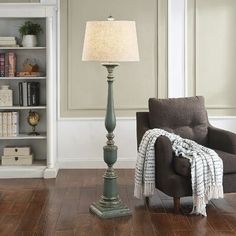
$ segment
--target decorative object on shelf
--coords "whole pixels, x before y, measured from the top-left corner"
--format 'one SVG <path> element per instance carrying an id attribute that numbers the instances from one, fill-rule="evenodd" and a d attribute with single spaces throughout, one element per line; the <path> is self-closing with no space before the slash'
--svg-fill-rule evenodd
<path id="1" fill-rule="evenodd" d="M 17 72 L 17 76 L 20 77 L 25 77 L 29 76 L 34 77 L 38 76 L 38 77 L 43 75 L 43 73 L 41 72 L 39 72 L 39 67 L 36 61 L 36 59 L 31 59 L 27 58 L 24 62 L 23 65 L 23 71 Z"/>
<path id="2" fill-rule="evenodd" d="M 130 208 L 124 205 L 119 197 L 117 187 L 117 176 L 114 171 L 113 166 L 117 159 L 117 146 L 114 145 L 114 136 L 113 132 L 116 125 L 116 119 L 114 110 L 113 93 L 113 85 L 114 77 L 113 72 L 114 68 L 118 66 L 117 62 L 126 61 L 139 61 L 139 57 L 135 21 L 116 21 L 110 16 L 107 21 L 95 21 L 87 22 L 84 43 L 82 61 L 98 61 L 107 62 L 102 64 L 102 65 L 107 68 L 108 74 L 107 78 L 108 86 L 108 91 L 107 106 L 105 122 L 105 126 L 108 132 L 107 137 L 107 145 L 103 147 L 104 155 L 104 160 L 108 167 L 104 176 L 104 185 L 103 194 L 99 202 L 94 203 L 90 206 L 90 210 L 97 215 L 103 218 L 108 218 L 129 215 L 131 214 Z"/>
<path id="3" fill-rule="evenodd" d="M 14 156 L 21 155 L 19 156 L 30 155 L 31 153 L 31 147 L 29 146 L 7 146 L 3 148 L 3 155 L 6 156 Z"/>
<path id="4" fill-rule="evenodd" d="M 36 136 L 41 135 L 37 132 L 36 131 L 36 127 L 38 124 L 40 120 L 40 118 L 39 113 L 30 110 L 28 115 L 27 120 L 29 125 L 32 126 L 32 132 L 29 133 L 29 135 Z"/>
<path id="5" fill-rule="evenodd" d="M 26 147 L 7 147 L 3 148 L 2 165 L 32 165 L 33 156 L 31 152 L 31 148 L 28 146 Z"/>
<path id="6" fill-rule="evenodd" d="M 0 88 L 0 106 L 13 106 L 13 92 L 9 87 L 9 85 L 2 85 Z"/>
<path id="7" fill-rule="evenodd" d="M 17 72 L 16 75 L 18 77 L 41 77 L 45 75 L 45 73 L 39 72 L 30 72 L 32 73 L 28 72 L 20 71 L 21 72 Z"/>
<path id="8" fill-rule="evenodd" d="M 26 21 L 19 29 L 19 31 L 22 37 L 22 46 L 25 47 L 33 47 L 37 46 L 37 35 L 38 35 L 42 32 L 42 28 L 39 24 L 31 22 L 32 21 Z"/>
<path id="9" fill-rule="evenodd" d="M 28 73 L 35 72 L 39 72 L 39 67 L 37 63 L 36 64 L 36 60 L 35 58 L 31 60 L 31 59 L 28 58 L 24 61 L 23 66 L 23 71 L 26 72 L 30 72 Z"/>

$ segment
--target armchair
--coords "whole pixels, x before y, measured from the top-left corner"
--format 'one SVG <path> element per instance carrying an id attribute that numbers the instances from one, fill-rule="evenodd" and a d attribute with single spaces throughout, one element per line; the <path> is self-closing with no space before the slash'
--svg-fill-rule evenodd
<path id="1" fill-rule="evenodd" d="M 149 98 L 149 112 L 136 112 L 137 128 L 137 143 L 139 147 L 143 135 L 148 129 L 159 128 L 180 135 L 181 137 L 193 140 L 200 144 L 208 147 L 214 149 L 223 160 L 224 170 L 223 185 L 225 193 L 236 192 L 236 134 L 213 127 L 209 123 L 203 97 L 199 96 L 200 97 L 177 98 L 169 99 L 161 99 Z M 174 209 L 176 213 L 180 211 L 180 198 L 193 195 L 192 194 L 190 168 L 190 163 L 186 158 L 180 157 L 176 157 L 172 150 L 171 144 L 169 139 L 161 135 L 157 140 L 155 144 L 155 187 L 173 198 L 174 202 Z"/>

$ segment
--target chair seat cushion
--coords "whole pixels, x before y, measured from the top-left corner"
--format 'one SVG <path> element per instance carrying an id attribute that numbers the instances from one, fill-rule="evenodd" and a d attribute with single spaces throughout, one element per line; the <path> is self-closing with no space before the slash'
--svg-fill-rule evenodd
<path id="1" fill-rule="evenodd" d="M 236 155 L 224 152 L 219 150 L 215 150 L 216 152 L 222 160 L 223 162 L 223 173 L 225 174 L 229 174 L 236 173 Z M 188 159 L 181 157 L 174 157 L 174 168 L 177 174 L 178 174 L 185 177 L 189 177 L 191 176 L 190 163 Z"/>

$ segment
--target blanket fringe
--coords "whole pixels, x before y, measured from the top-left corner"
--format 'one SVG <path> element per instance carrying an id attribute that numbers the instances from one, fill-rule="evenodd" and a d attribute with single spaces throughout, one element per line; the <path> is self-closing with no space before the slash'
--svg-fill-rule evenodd
<path id="1" fill-rule="evenodd" d="M 154 195 L 155 189 L 155 183 L 151 183 L 139 184 L 136 183 L 135 185 L 134 192 L 134 196 L 139 199 L 143 199 L 143 197 L 146 197 Z"/>
<path id="2" fill-rule="evenodd" d="M 219 186 L 213 185 L 208 187 L 204 197 L 194 196 L 193 197 L 193 208 L 191 213 L 189 214 L 199 214 L 205 216 L 207 216 L 206 211 L 206 204 L 207 204 L 209 200 L 213 199 L 224 198 L 223 187 L 224 186 Z"/>

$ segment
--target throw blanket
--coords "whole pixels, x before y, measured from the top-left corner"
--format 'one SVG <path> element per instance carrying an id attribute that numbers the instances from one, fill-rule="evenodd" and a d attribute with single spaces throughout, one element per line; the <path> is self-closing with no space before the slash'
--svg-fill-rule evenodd
<path id="1" fill-rule="evenodd" d="M 190 161 L 191 167 L 191 175 L 193 199 L 193 208 L 192 213 L 199 214 L 206 216 L 206 205 L 211 198 L 223 198 L 223 188 L 222 184 L 223 176 L 223 162 L 216 152 L 210 149 L 198 144 L 192 140 L 184 139 L 179 136 L 161 129 L 147 130 L 143 137 L 139 147 L 138 155 L 135 172 L 135 183 L 134 196 L 141 199 L 145 196 L 150 196 L 154 194 L 155 186 L 155 153 L 154 146 L 157 138 L 162 135 L 168 137 L 172 144 L 172 149 L 176 156 L 181 156 L 186 158 Z"/>

